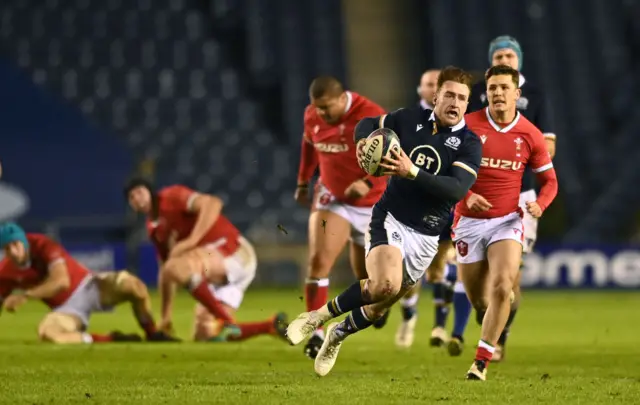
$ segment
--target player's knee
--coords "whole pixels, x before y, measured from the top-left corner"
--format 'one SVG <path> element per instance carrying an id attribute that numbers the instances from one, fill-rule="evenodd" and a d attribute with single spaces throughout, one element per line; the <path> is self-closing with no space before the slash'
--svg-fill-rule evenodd
<path id="1" fill-rule="evenodd" d="M 499 302 L 509 301 L 512 292 L 513 286 L 511 282 L 506 278 L 497 278 L 493 283 L 492 288 L 492 292 L 491 294 L 493 299 Z"/>
<path id="2" fill-rule="evenodd" d="M 334 264 L 333 261 L 321 252 L 314 252 L 309 259 L 309 277 L 314 278 L 325 278 L 329 275 L 331 268 Z"/>
<path id="3" fill-rule="evenodd" d="M 181 258 L 172 258 L 167 261 L 162 267 L 160 271 L 162 271 L 164 276 L 170 280 L 179 284 L 184 284 L 188 282 L 191 275 L 194 272 L 189 262 Z"/>
<path id="4" fill-rule="evenodd" d="M 57 343 L 57 338 L 59 334 L 59 329 L 50 323 L 48 322 L 43 325 L 40 325 L 38 329 L 38 337 L 41 342 Z"/>
<path id="5" fill-rule="evenodd" d="M 388 300 L 393 298 L 400 292 L 401 286 L 400 284 L 389 277 L 384 277 L 377 280 L 373 279 L 369 279 L 369 283 L 368 287 L 369 292 L 372 302 L 379 302 Z"/>
<path id="6" fill-rule="evenodd" d="M 216 331 L 219 327 L 219 321 L 215 319 L 212 315 L 205 311 L 207 313 L 198 314 L 194 319 L 194 324 L 193 337 L 194 341 L 206 341 L 216 335 Z"/>
<path id="7" fill-rule="evenodd" d="M 373 306 L 368 306 L 366 310 L 366 314 L 368 318 L 372 321 L 375 321 L 383 317 L 388 310 L 389 309 L 381 307 Z"/>

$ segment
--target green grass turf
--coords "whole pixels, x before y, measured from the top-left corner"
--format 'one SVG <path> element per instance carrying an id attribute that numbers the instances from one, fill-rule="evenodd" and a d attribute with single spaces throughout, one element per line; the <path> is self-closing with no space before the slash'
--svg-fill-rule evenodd
<path id="1" fill-rule="evenodd" d="M 333 372 L 322 380 L 314 375 L 312 362 L 302 356 L 302 347 L 291 347 L 271 337 L 261 337 L 249 342 L 232 344 L 111 344 L 68 346 L 64 347 L 37 343 L 35 333 L 38 321 L 45 312 L 41 304 L 29 304 L 15 314 L 4 313 L 0 318 L 0 404 L 7 404 L 242 404 L 415 404 L 419 403 L 476 404 L 640 404 L 640 349 L 638 344 L 640 296 L 636 293 L 528 292 L 509 344 L 508 361 L 490 365 L 488 382 L 467 382 L 463 378 L 472 359 L 479 328 L 471 324 L 467 334 L 469 346 L 460 358 L 449 358 L 445 351 L 427 347 L 432 313 L 427 297 L 422 300 L 416 343 L 411 350 L 401 351 L 394 348 L 393 337 L 399 318 L 396 307 L 386 329 L 364 331 L 346 341 Z M 239 315 L 242 320 L 264 318 L 277 308 L 288 310 L 293 317 L 304 308 L 298 291 L 250 291 Z M 90 330 L 100 332 L 116 328 L 127 331 L 137 330 L 127 307 L 121 307 L 116 313 L 95 315 Z M 188 296 L 180 296 L 175 314 L 177 329 L 182 337 L 189 337 L 192 303 Z"/>

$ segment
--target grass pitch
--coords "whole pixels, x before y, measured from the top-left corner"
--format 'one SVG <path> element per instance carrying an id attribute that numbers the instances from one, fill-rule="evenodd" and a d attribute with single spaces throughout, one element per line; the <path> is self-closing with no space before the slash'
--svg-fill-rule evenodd
<path id="1" fill-rule="evenodd" d="M 640 365 L 639 326 L 640 295 L 636 292 L 527 292 L 510 340 L 507 362 L 490 365 L 488 382 L 467 382 L 463 378 L 472 360 L 479 329 L 472 323 L 467 332 L 468 347 L 461 357 L 451 359 L 444 350 L 430 348 L 427 342 L 433 315 L 428 297 L 423 296 L 416 344 L 409 350 L 396 350 L 392 340 L 399 320 L 397 307 L 384 330 L 371 329 L 347 339 L 332 374 L 320 380 L 313 372 L 313 363 L 302 356 L 302 347 L 291 347 L 270 337 L 263 337 L 241 344 L 107 344 L 64 347 L 38 343 L 35 334 L 36 326 L 46 309 L 39 303 L 28 304 L 16 314 L 3 313 L 0 317 L 0 404 L 260 404 L 416 404 L 435 403 L 458 404 L 640 404 Z M 276 309 L 284 309 L 294 316 L 303 309 L 299 291 L 250 291 L 239 315 L 244 320 L 264 318 Z M 91 331 L 104 332 L 116 328 L 126 331 L 138 330 L 127 307 L 121 307 L 116 313 L 93 316 Z M 189 337 L 192 303 L 188 296 L 179 296 L 175 316 L 176 326 L 182 338 Z"/>

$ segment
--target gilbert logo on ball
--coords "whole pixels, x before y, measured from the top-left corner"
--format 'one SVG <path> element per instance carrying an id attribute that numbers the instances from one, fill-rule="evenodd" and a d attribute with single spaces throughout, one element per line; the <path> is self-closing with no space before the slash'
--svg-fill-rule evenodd
<path id="1" fill-rule="evenodd" d="M 399 139 L 396 133 L 390 129 L 386 128 L 381 128 L 372 132 L 365 141 L 364 150 L 364 155 L 360 162 L 361 167 L 369 174 L 377 177 L 382 176 L 385 169 L 380 166 L 382 159 L 389 156 L 392 149 L 397 151 L 400 150 L 400 146 Z"/>

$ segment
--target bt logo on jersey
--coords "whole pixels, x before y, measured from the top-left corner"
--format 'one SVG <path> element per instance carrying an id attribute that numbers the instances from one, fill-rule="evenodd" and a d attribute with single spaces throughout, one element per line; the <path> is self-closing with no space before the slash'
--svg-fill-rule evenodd
<path id="1" fill-rule="evenodd" d="M 437 151 L 433 146 L 429 145 L 422 145 L 415 148 L 410 152 L 409 157 L 415 164 L 415 165 L 431 174 L 436 175 L 439 173 L 442 164 L 440 156 Z"/>
<path id="2" fill-rule="evenodd" d="M 500 169 L 517 171 L 522 170 L 523 166 L 522 162 L 513 161 L 504 159 L 498 159 L 482 157 L 481 162 L 481 167 L 486 167 Z"/>
<path id="3" fill-rule="evenodd" d="M 339 153 L 346 152 L 349 150 L 349 146 L 346 144 L 319 143 L 315 143 L 314 146 L 319 152 L 330 153 Z"/>

